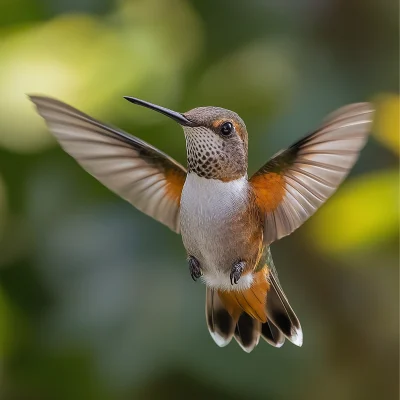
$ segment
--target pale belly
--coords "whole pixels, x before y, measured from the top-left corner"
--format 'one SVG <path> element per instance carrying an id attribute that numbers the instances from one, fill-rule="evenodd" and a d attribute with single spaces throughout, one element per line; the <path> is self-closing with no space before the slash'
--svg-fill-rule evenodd
<path id="1" fill-rule="evenodd" d="M 254 247 L 248 244 L 248 235 L 243 233 L 250 231 L 248 226 L 242 226 L 247 222 L 247 218 L 237 216 L 246 215 L 248 208 L 248 182 L 245 177 L 234 181 L 227 182 L 199 177 L 195 174 L 189 173 L 182 192 L 180 218 L 182 239 L 188 255 L 194 256 L 200 263 L 203 273 L 203 279 L 208 286 L 229 290 L 233 287 L 230 282 L 230 272 L 234 263 L 254 256 L 252 252 Z M 241 278 L 235 289 L 239 290 L 250 287 L 252 279 L 252 274 L 247 274 Z"/>

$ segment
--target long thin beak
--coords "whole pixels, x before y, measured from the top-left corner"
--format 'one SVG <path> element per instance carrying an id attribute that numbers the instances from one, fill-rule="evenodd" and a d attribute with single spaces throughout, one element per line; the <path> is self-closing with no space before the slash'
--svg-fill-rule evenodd
<path id="1" fill-rule="evenodd" d="M 128 96 L 124 96 L 125 99 L 132 103 L 142 106 L 146 107 L 153 110 L 161 113 L 167 116 L 184 126 L 191 126 L 194 124 L 189 120 L 185 117 L 185 116 L 178 112 L 173 111 L 169 109 L 150 103 L 149 102 L 132 97 Z"/>

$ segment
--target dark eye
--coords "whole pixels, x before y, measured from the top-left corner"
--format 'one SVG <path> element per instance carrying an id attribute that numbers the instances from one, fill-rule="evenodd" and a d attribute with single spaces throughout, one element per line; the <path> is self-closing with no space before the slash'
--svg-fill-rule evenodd
<path id="1" fill-rule="evenodd" d="M 230 122 L 226 122 L 222 124 L 220 128 L 220 131 L 222 135 L 227 136 L 231 134 L 233 130 L 233 124 Z"/>

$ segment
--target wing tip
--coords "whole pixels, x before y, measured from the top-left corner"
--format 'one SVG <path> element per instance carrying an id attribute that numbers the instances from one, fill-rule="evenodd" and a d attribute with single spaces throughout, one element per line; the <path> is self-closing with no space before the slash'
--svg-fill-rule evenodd
<path id="1" fill-rule="evenodd" d="M 27 93 L 25 94 L 29 100 L 36 104 L 41 100 L 51 100 L 51 98 L 43 95 L 35 94 L 31 93 Z"/>
<path id="2" fill-rule="evenodd" d="M 332 122 L 336 119 L 340 118 L 338 119 L 349 117 L 347 118 L 358 116 L 356 115 L 372 114 L 370 121 L 371 123 L 373 120 L 373 115 L 376 109 L 375 105 L 371 102 L 356 102 L 358 103 L 353 103 L 340 107 L 334 111 L 329 114 L 323 121 L 324 123 L 328 123 Z"/>
<path id="3" fill-rule="evenodd" d="M 41 96 L 34 94 L 26 94 L 27 99 L 33 103 L 37 108 L 38 105 L 38 101 L 39 101 Z"/>
<path id="4" fill-rule="evenodd" d="M 34 103 L 38 110 L 39 111 L 42 109 L 46 108 L 59 107 L 65 107 L 74 111 L 79 114 L 84 115 L 83 113 L 74 108 L 70 106 L 66 103 L 53 97 L 45 95 L 31 93 L 27 93 L 26 95 L 28 99 L 29 100 L 33 103 Z M 84 116 L 88 117 L 87 115 Z"/>
<path id="5" fill-rule="evenodd" d="M 42 114 L 41 112 L 52 105 L 52 104 L 55 105 L 60 104 L 58 105 L 63 105 L 63 103 L 58 100 L 55 99 L 47 96 L 35 94 L 26 94 L 27 97 L 35 106 L 39 115 L 46 119 Z"/>

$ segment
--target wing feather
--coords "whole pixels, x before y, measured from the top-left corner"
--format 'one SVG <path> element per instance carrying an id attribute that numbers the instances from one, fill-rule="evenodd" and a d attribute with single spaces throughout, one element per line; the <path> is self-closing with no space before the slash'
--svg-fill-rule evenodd
<path id="1" fill-rule="evenodd" d="M 270 160 L 257 172 L 251 177 L 250 182 L 256 195 L 258 205 L 265 215 L 264 240 L 266 245 L 291 233 L 312 215 L 335 191 L 347 175 L 357 159 L 360 151 L 364 147 L 372 121 L 374 111 L 372 105 L 368 103 L 358 103 L 341 108 L 327 118 L 324 125 L 320 129 L 298 141 L 286 150 L 280 152 Z"/>
<path id="2" fill-rule="evenodd" d="M 186 171 L 184 167 L 165 154 L 140 139 L 105 125 L 98 121 L 66 104 L 57 100 L 41 96 L 30 96 L 31 101 L 36 105 L 38 113 L 43 117 L 49 128 L 66 152 L 72 156 L 87 171 L 107 187 L 143 212 L 168 226 L 178 234 L 180 230 L 179 211 L 181 193 L 186 177 Z"/>

